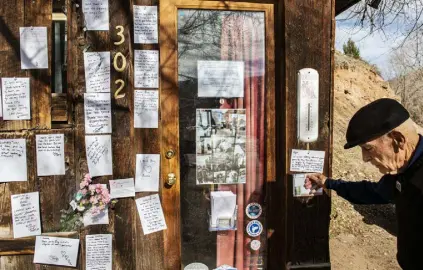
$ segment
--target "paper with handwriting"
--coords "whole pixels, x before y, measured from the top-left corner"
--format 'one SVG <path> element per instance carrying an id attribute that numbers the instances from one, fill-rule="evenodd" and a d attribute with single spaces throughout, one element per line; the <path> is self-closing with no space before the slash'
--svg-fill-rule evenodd
<path id="1" fill-rule="evenodd" d="M 31 192 L 33 193 L 16 194 L 11 196 L 11 204 L 12 212 L 13 228 L 14 238 L 18 238 L 37 235 L 41 235 L 41 225 L 39 203 L 39 192 Z"/>
<path id="2" fill-rule="evenodd" d="M 325 151 L 321 151 L 305 150 L 292 149 L 291 155 L 291 159 L 290 170 L 293 172 L 310 172 L 323 173 L 323 170 L 325 158 Z"/>
<path id="3" fill-rule="evenodd" d="M 65 170 L 64 147 L 64 134 L 49 134 L 45 135 L 36 135 L 37 162 L 37 176 L 61 175 L 65 175 Z"/>
<path id="4" fill-rule="evenodd" d="M 159 97 L 158 90 L 136 90 L 134 97 L 134 128 L 158 128 L 158 117 L 159 101 Z"/>
<path id="5" fill-rule="evenodd" d="M 2 94 L 3 120 L 27 120 L 31 119 L 30 106 L 30 78 L 2 78 Z"/>
<path id="6" fill-rule="evenodd" d="M 112 234 L 95 234 L 93 235 L 86 235 L 86 270 L 112 270 Z"/>
<path id="7" fill-rule="evenodd" d="M 26 139 L 0 139 L 0 182 L 27 181 L 27 167 L 26 144 Z"/>
<path id="8" fill-rule="evenodd" d="M 83 0 L 82 6 L 82 10 L 84 14 L 85 26 L 87 30 L 96 30 L 100 31 L 102 30 L 106 31 L 109 30 L 109 5 L 108 1 L 100 0 Z"/>
<path id="9" fill-rule="evenodd" d="M 44 264 L 58 265 L 72 267 L 76 267 L 79 248 L 79 239 L 64 238 L 58 237 L 36 236 L 34 258 L 33 263 Z"/>
<path id="10" fill-rule="evenodd" d="M 134 43 L 139 44 L 137 43 L 149 44 L 158 43 L 158 29 L 157 10 L 157 6 L 142 6 L 134 5 L 133 11 L 134 15 Z"/>
<path id="11" fill-rule="evenodd" d="M 160 163 L 160 154 L 136 154 L 136 168 L 135 191 L 138 192 L 158 192 L 159 190 Z"/>
<path id="12" fill-rule="evenodd" d="M 84 68 L 85 72 L 86 92 L 110 92 L 110 69 L 111 67 L 110 52 L 84 52 Z"/>
<path id="13" fill-rule="evenodd" d="M 107 175 L 112 175 L 112 158 L 111 135 L 93 135 L 91 136 L 85 136 L 86 150 L 86 154 L 89 172 L 91 177 Z"/>
<path id="14" fill-rule="evenodd" d="M 111 105 L 111 100 L 110 93 L 85 93 L 84 96 L 85 127 L 85 134 L 112 133 Z"/>
<path id="15" fill-rule="evenodd" d="M 144 235 L 167 229 L 167 228 L 159 196 L 157 193 L 153 195 L 144 197 L 135 200 L 136 202 L 137 208 L 140 218 Z"/>
<path id="16" fill-rule="evenodd" d="M 21 69 L 48 69 L 48 50 L 47 27 L 20 27 L 20 47 L 21 65 Z"/>
<path id="17" fill-rule="evenodd" d="M 116 198 L 135 197 L 135 191 L 134 180 L 133 178 L 129 178 L 127 179 L 109 180 L 110 188 L 110 195 L 111 199 Z"/>
<path id="18" fill-rule="evenodd" d="M 134 87 L 139 88 L 159 88 L 159 54 L 158 50 L 135 50 L 134 59 Z"/>

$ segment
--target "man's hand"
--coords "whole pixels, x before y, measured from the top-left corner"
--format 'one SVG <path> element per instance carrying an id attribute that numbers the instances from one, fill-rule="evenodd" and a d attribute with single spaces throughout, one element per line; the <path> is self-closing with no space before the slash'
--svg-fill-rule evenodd
<path id="1" fill-rule="evenodd" d="M 327 178 L 327 177 L 322 174 L 318 173 L 314 173 L 312 174 L 307 174 L 305 179 L 304 188 L 309 189 L 310 189 L 310 194 L 314 194 L 319 188 L 324 188 L 325 182 Z"/>

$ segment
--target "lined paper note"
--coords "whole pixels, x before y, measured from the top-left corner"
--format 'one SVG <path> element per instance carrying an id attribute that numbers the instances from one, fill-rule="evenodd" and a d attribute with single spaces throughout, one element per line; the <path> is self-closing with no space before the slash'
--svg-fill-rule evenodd
<path id="1" fill-rule="evenodd" d="M 111 107 L 111 100 L 110 93 L 84 93 L 85 123 L 85 134 L 112 133 Z"/>
<path id="2" fill-rule="evenodd" d="M 47 27 L 20 27 L 20 47 L 21 65 L 21 69 L 48 69 L 48 54 L 47 31 Z"/>
<path id="3" fill-rule="evenodd" d="M 26 181 L 27 181 L 27 166 L 26 147 L 26 143 L 25 139 L 0 139 L 0 182 Z"/>
<path id="4" fill-rule="evenodd" d="M 135 191 L 134 180 L 133 178 L 129 178 L 127 179 L 109 180 L 110 188 L 110 197 L 113 198 L 135 197 Z"/>
<path id="5" fill-rule="evenodd" d="M 111 68 L 110 52 L 84 52 L 84 64 L 85 74 L 86 88 L 86 92 L 110 92 L 110 66 Z"/>
<path id="6" fill-rule="evenodd" d="M 160 154 L 136 154 L 136 168 L 135 191 L 138 192 L 155 192 L 159 191 L 159 186 L 160 164 Z"/>
<path id="7" fill-rule="evenodd" d="M 37 236 L 35 244 L 34 263 L 44 264 L 59 265 L 71 267 L 76 267 L 79 248 L 79 239 L 64 238 L 56 237 L 41 236 Z"/>
<path id="8" fill-rule="evenodd" d="M 134 128 L 158 128 L 158 117 L 159 101 L 158 96 L 159 98 L 158 90 L 136 90 L 134 97 Z"/>
<path id="9" fill-rule="evenodd" d="M 94 235 L 86 235 L 86 270 L 112 270 L 112 234 L 96 234 Z"/>
<path id="10" fill-rule="evenodd" d="M 154 194 L 154 195 L 143 197 L 136 200 L 137 209 L 140 217 L 141 222 L 144 235 L 167 229 L 167 228 L 159 196 L 158 194 Z"/>
<path id="11" fill-rule="evenodd" d="M 291 172 L 312 172 L 323 173 L 324 162 L 325 158 L 325 151 L 315 151 L 292 149 L 291 158 Z"/>
<path id="12" fill-rule="evenodd" d="M 108 1 L 100 0 L 83 0 L 82 6 L 82 10 L 84 14 L 85 22 L 85 26 L 87 30 L 105 30 L 105 31 L 109 30 L 109 6 Z"/>
<path id="13" fill-rule="evenodd" d="M 37 172 L 38 176 L 61 175 L 65 175 L 64 145 L 64 134 L 49 134 L 47 135 L 36 135 L 37 162 Z"/>
<path id="14" fill-rule="evenodd" d="M 134 75 L 134 87 L 139 88 L 159 88 L 159 52 L 156 50 L 135 50 L 134 59 L 134 64 L 135 68 Z"/>
<path id="15" fill-rule="evenodd" d="M 107 175 L 112 175 L 112 158 L 111 135 L 100 135 L 96 136 L 85 136 L 86 150 L 86 154 L 89 171 L 91 177 Z"/>
<path id="16" fill-rule="evenodd" d="M 134 12 L 134 43 L 142 43 L 147 44 L 158 43 L 158 33 L 157 10 L 157 6 L 142 6 L 134 5 L 133 14 Z"/>
<path id="17" fill-rule="evenodd" d="M 12 212 L 13 228 L 14 238 L 26 237 L 28 236 L 41 235 L 41 225 L 39 203 L 39 192 L 33 192 L 31 193 L 17 194 L 11 196 L 11 204 Z"/>
<path id="18" fill-rule="evenodd" d="M 3 120 L 27 120 L 31 119 L 30 106 L 30 78 L 2 78 L 2 94 Z"/>

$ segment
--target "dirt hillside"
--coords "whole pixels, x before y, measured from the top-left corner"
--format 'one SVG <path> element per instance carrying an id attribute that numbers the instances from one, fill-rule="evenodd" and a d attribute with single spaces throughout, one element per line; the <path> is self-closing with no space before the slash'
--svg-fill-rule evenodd
<path id="1" fill-rule="evenodd" d="M 395 236 L 396 226 L 394 209 L 392 205 L 365 206 L 353 205 L 339 197 L 333 191 L 330 235 L 331 263 L 334 270 L 359 270 L 368 269 L 377 270 L 400 269 L 395 259 L 396 249 L 396 240 Z M 366 104 L 376 99 L 386 97 L 399 99 L 390 87 L 377 73 L 374 68 L 362 61 L 351 58 L 336 51 L 335 59 L 334 114 L 334 138 L 333 177 L 348 180 L 379 180 L 381 176 L 379 172 L 370 165 L 362 162 L 360 149 L 356 148 L 349 150 L 343 149 L 348 121 L 357 110 Z"/>

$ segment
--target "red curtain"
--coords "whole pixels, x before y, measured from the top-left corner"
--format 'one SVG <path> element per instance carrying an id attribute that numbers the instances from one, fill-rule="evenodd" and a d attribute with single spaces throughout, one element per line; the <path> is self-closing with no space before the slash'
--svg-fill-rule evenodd
<path id="1" fill-rule="evenodd" d="M 264 36 L 264 14 L 241 12 L 229 12 L 222 20 L 221 53 L 222 60 L 244 61 L 244 98 L 226 100 L 220 108 L 245 108 L 247 123 L 246 129 L 247 143 L 246 141 L 247 167 L 246 184 L 230 185 L 220 185 L 218 190 L 230 190 L 237 195 L 238 212 L 237 231 L 219 232 L 217 238 L 217 266 L 226 264 L 241 269 L 257 269 L 256 263 L 259 252 L 250 250 L 250 241 L 263 238 L 261 250 L 265 250 L 265 229 L 261 236 L 254 238 L 250 237 L 246 232 L 246 226 L 250 220 L 245 213 L 245 208 L 248 203 L 255 202 L 263 204 L 265 157 L 265 61 L 264 51 L 265 47 Z"/>

